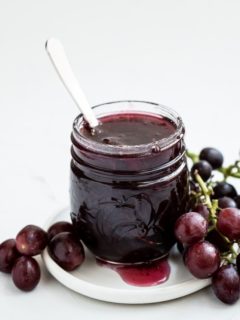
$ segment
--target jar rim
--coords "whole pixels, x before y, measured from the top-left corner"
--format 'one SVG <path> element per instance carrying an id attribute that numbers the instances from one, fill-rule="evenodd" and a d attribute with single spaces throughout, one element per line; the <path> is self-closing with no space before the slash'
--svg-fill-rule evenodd
<path id="1" fill-rule="evenodd" d="M 185 132 L 183 123 L 182 119 L 175 110 L 171 108 L 164 105 L 153 102 L 137 100 L 121 100 L 117 101 L 113 101 L 99 104 L 92 107 L 98 114 L 99 108 L 103 107 L 114 106 L 122 104 L 127 104 L 132 107 L 137 107 L 141 105 L 151 107 L 152 111 L 149 112 L 148 110 L 142 111 L 137 109 L 135 110 L 130 109 L 114 111 L 108 110 L 107 112 L 103 110 L 103 112 L 96 115 L 100 118 L 107 115 L 111 115 L 120 113 L 125 113 L 130 111 L 133 113 L 144 113 L 163 116 L 170 120 L 174 123 L 176 127 L 173 133 L 172 133 L 167 137 L 148 143 L 144 144 L 132 145 L 125 145 L 121 146 L 117 145 L 109 145 L 98 142 L 90 139 L 80 134 L 80 129 L 84 122 L 84 118 L 82 113 L 78 115 L 75 119 L 73 123 L 73 135 L 77 142 L 79 144 L 88 150 L 97 153 L 115 156 L 128 155 L 138 155 L 138 156 L 150 154 L 153 152 L 160 152 L 167 149 L 171 147 L 183 138 Z"/>

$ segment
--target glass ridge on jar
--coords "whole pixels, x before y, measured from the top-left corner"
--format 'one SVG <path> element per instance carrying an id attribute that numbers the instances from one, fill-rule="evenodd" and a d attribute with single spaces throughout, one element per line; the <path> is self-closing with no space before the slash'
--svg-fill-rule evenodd
<path id="1" fill-rule="evenodd" d="M 78 116 L 73 123 L 71 155 L 72 153 L 70 184 L 71 219 L 79 236 L 88 249 L 99 259 L 110 262 L 125 264 L 148 262 L 166 256 L 175 242 L 173 229 L 176 219 L 187 209 L 189 192 L 188 177 L 188 170 L 186 161 L 184 137 L 185 131 L 183 122 L 176 112 L 169 108 L 155 103 L 136 101 L 119 101 L 94 106 L 94 112 L 99 119 L 108 115 L 133 114 L 144 114 L 164 117 L 175 125 L 175 130 L 166 138 L 149 143 L 130 146 L 118 146 L 100 143 L 81 135 L 80 130 L 84 123 L 82 115 Z"/>

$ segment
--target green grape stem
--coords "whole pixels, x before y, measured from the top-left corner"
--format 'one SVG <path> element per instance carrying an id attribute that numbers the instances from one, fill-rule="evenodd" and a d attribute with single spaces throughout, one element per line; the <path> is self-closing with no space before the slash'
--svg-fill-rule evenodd
<path id="1" fill-rule="evenodd" d="M 191 159 L 193 163 L 195 163 L 199 161 L 199 156 L 198 155 L 187 150 L 186 153 L 187 157 Z"/>
<path id="2" fill-rule="evenodd" d="M 223 167 L 218 169 L 218 171 L 222 173 L 224 177 L 224 181 L 225 180 L 229 177 L 237 178 L 240 179 L 240 174 L 239 161 L 236 161 L 235 164 L 231 165 L 226 168 Z"/>
<path id="3" fill-rule="evenodd" d="M 218 208 L 218 200 L 212 200 L 212 202 L 210 197 L 212 193 L 212 190 L 209 189 L 206 184 L 198 173 L 196 171 L 195 176 L 195 178 L 200 187 L 205 198 L 205 204 L 208 208 L 210 213 L 209 216 L 209 221 L 212 224 L 208 230 L 209 231 L 216 230 L 225 241 L 226 243 L 231 244 L 231 241 L 217 230 L 217 215 L 216 215 Z"/>
<path id="4" fill-rule="evenodd" d="M 207 186 L 201 177 L 196 170 L 195 177 L 195 178 L 200 187 L 205 198 L 205 203 L 208 208 L 210 212 L 210 219 L 211 221 L 216 219 L 216 210 L 218 206 L 218 201 L 215 201 L 215 199 L 212 203 L 210 196 L 211 194 L 211 190 L 209 190 Z"/>

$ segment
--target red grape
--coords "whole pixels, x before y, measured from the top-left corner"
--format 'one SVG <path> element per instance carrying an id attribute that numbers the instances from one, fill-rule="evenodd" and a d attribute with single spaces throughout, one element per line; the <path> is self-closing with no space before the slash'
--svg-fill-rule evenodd
<path id="1" fill-rule="evenodd" d="M 207 221 L 209 217 L 209 210 L 206 205 L 199 203 L 201 204 L 197 204 L 193 209 L 193 211 L 198 213 L 202 215 Z"/>
<path id="2" fill-rule="evenodd" d="M 62 232 L 67 232 L 74 233 L 74 229 L 72 224 L 68 222 L 64 221 L 59 221 L 50 226 L 50 227 L 47 232 L 48 236 L 49 241 L 50 240 L 56 235 Z"/>
<path id="3" fill-rule="evenodd" d="M 16 248 L 16 243 L 14 239 L 9 239 L 5 241 L 0 245 L 0 271 L 8 273 L 11 273 L 12 268 L 16 260 L 20 255 Z"/>
<path id="4" fill-rule="evenodd" d="M 75 269 L 83 263 L 85 256 L 83 247 L 80 241 L 72 234 L 68 232 L 64 232 L 56 235 L 50 242 L 48 247 L 49 249 L 49 253 L 53 260 L 60 266 L 65 270 L 70 271 L 74 270 Z"/>
<path id="5" fill-rule="evenodd" d="M 25 227 L 24 227 L 18 234 L 16 238 L 16 245 L 18 250 L 21 254 L 29 256 L 33 256 L 41 253 L 45 248 L 47 244 L 47 234 L 44 230 L 37 226 L 33 225 L 29 225 Z"/>
<path id="6" fill-rule="evenodd" d="M 213 290 L 216 296 L 223 302 L 227 304 L 232 304 L 236 302 L 239 298 L 240 288 L 240 278 L 237 272 L 233 266 L 234 265 L 224 265 L 214 274 L 212 280 L 212 284 Z"/>
<path id="7" fill-rule="evenodd" d="M 194 244 L 190 247 L 188 249 L 185 255 L 185 263 L 191 273 L 196 277 L 201 279 L 203 278 L 207 278 L 213 275 L 214 272 L 219 268 L 220 262 L 220 256 L 219 252 L 214 245 L 206 241 L 202 241 Z"/>
<path id="8" fill-rule="evenodd" d="M 12 278 L 15 285 L 21 290 L 26 291 L 30 291 L 34 289 L 37 285 L 39 283 L 40 277 L 40 270 L 39 266 L 37 262 L 34 258 L 25 256 L 22 256 L 16 260 L 16 262 L 13 267 L 12 272 Z"/>
<path id="9" fill-rule="evenodd" d="M 199 241 L 203 239 L 205 236 L 207 232 L 207 228 L 208 224 L 206 220 L 201 214 L 194 212 L 189 212 L 179 217 L 175 225 L 175 235 L 178 241 L 182 243 L 182 244 L 189 245 Z"/>
<path id="10" fill-rule="evenodd" d="M 218 230 L 224 235 L 230 239 L 228 240 L 236 240 L 240 239 L 240 210 L 235 208 L 228 208 L 221 210 L 218 217 L 217 226 Z"/>

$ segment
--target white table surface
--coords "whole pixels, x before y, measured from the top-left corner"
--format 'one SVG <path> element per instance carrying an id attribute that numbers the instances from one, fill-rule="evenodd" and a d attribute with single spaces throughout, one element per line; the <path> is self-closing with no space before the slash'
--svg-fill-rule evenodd
<path id="1" fill-rule="evenodd" d="M 156 0 L 21 0 L 0 0 L 0 197 L 0 241 L 15 236 L 19 229 L 30 223 L 43 225 L 48 217 L 57 209 L 68 204 L 68 190 L 70 134 L 73 119 L 77 114 L 77 110 L 58 79 L 44 51 L 44 41 L 51 36 L 57 36 L 63 41 L 74 69 L 89 99 L 92 104 L 121 99 L 140 99 L 154 101 L 174 107 L 183 117 L 187 130 L 186 141 L 190 150 L 198 150 L 207 145 L 219 147 L 226 156 L 226 162 L 234 161 L 238 156 L 240 145 L 240 18 L 240 2 L 236 0 L 170 0 L 166 1 Z M 31 293 L 25 294 L 17 290 L 12 284 L 9 276 L 0 273 L 0 313 L 2 319 L 90 319 L 184 319 L 239 319 L 240 302 L 233 306 L 226 306 L 214 299 L 210 290 L 206 289 L 187 297 L 166 303 L 141 306 L 115 305 L 92 300 L 72 292 L 55 281 L 42 266 L 42 279 L 37 289 Z"/>

